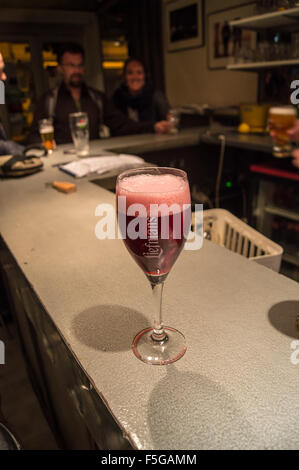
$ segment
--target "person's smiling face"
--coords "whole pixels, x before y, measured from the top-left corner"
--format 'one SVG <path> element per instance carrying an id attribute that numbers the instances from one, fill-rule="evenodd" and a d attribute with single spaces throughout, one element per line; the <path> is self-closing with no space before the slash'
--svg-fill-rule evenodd
<path id="1" fill-rule="evenodd" d="M 138 94 L 142 89 L 145 83 L 145 73 L 144 68 L 142 64 L 136 61 L 131 61 L 127 66 L 125 74 L 125 81 L 130 93 L 133 94 Z"/>

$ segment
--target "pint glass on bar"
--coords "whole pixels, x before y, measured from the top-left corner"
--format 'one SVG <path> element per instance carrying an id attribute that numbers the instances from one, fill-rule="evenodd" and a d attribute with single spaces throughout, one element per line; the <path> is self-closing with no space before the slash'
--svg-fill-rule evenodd
<path id="1" fill-rule="evenodd" d="M 88 155 L 89 151 L 89 125 L 88 114 L 85 112 L 78 112 L 69 114 L 70 129 L 74 145 L 78 156 L 82 157 Z"/>
<path id="2" fill-rule="evenodd" d="M 56 146 L 54 138 L 54 134 L 53 119 L 51 118 L 47 118 L 39 121 L 39 129 L 42 142 L 44 146 L 48 151 L 48 153 L 52 153 L 52 152 L 56 147 Z"/>
<path id="3" fill-rule="evenodd" d="M 296 118 L 296 111 L 294 107 L 288 106 L 282 106 L 280 107 L 274 107 L 270 108 L 269 113 L 269 127 L 272 132 L 273 146 L 273 155 L 277 157 L 287 157 L 291 155 L 292 148 L 290 138 L 286 131 L 294 126 Z"/>

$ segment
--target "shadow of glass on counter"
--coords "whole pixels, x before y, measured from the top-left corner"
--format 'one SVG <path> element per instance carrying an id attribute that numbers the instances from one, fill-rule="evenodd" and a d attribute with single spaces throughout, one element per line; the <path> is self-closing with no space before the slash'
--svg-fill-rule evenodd
<path id="1" fill-rule="evenodd" d="M 173 364 L 166 368 L 167 375 L 158 382 L 151 393 L 148 405 L 148 422 L 153 448 L 162 449 L 185 449 L 189 450 L 220 449 L 243 449 L 262 448 L 263 444 L 250 424 L 240 406 L 233 397 L 222 386 L 202 375 L 189 372 L 180 372 Z"/>
<path id="2" fill-rule="evenodd" d="M 299 338 L 299 301 L 293 300 L 288 300 L 273 305 L 269 311 L 268 316 L 270 322 L 273 327 L 277 330 L 285 335 L 295 339 Z"/>
<path id="3" fill-rule="evenodd" d="M 119 305 L 105 304 L 107 305 L 97 305 L 83 311 L 76 316 L 72 324 L 72 328 L 76 337 L 82 343 L 94 349 L 109 352 L 127 351 L 131 349 L 133 339 L 137 333 L 143 328 L 151 326 L 146 317 L 136 310 Z"/>

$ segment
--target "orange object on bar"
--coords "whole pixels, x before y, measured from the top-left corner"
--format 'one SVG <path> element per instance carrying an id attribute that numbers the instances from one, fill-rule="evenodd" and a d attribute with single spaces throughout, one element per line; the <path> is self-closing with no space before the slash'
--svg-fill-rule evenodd
<path id="1" fill-rule="evenodd" d="M 76 191 L 77 189 L 76 184 L 67 182 L 60 182 L 54 181 L 51 186 L 61 192 L 66 193 L 72 193 Z"/>

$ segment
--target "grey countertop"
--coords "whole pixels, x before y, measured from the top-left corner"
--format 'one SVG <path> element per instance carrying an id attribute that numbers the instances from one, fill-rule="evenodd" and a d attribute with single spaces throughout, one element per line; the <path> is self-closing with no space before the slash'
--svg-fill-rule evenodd
<path id="1" fill-rule="evenodd" d="M 212 129 L 205 127 L 185 129 L 175 135 L 158 135 L 148 134 L 133 136 L 118 137 L 110 139 L 106 139 L 92 144 L 103 151 L 135 153 L 143 153 L 197 145 L 201 142 L 207 143 L 220 144 L 218 137 L 220 134 L 224 134 L 226 138 L 226 145 L 233 147 L 242 148 L 255 151 L 260 151 L 268 153 L 272 153 L 272 138 L 268 135 L 246 134 L 239 134 L 236 128 L 218 125 L 214 125 Z"/>
<path id="2" fill-rule="evenodd" d="M 299 364 L 291 363 L 292 345 L 296 338 L 295 318 L 299 311 L 299 291 L 297 283 L 264 267 L 206 241 L 200 251 L 183 251 L 166 282 L 164 302 L 164 322 L 183 331 L 187 342 L 187 351 L 184 357 L 170 366 L 149 366 L 138 360 L 131 351 L 131 342 L 137 332 L 152 323 L 151 291 L 147 279 L 129 255 L 121 240 L 100 240 L 95 237 L 96 207 L 101 203 L 114 204 L 114 195 L 84 179 L 76 181 L 78 188 L 76 193 L 63 195 L 44 184 L 56 180 L 74 180 L 70 177 L 51 165 L 69 159 L 59 150 L 45 160 L 45 171 L 26 178 L 0 180 L 0 232 L 9 248 L 72 352 L 105 401 L 125 434 L 136 449 L 248 449 L 299 449 Z M 138 136 L 131 138 L 117 139 L 105 142 L 105 148 L 135 153 L 152 138 L 153 145 L 174 145 L 176 137 L 179 146 L 184 137 L 180 136 Z M 96 151 L 104 151 L 102 142 L 94 142 L 91 147 Z"/>
<path id="3" fill-rule="evenodd" d="M 226 137 L 226 146 L 255 151 L 259 151 L 272 154 L 272 140 L 269 135 L 249 134 L 241 134 L 234 128 L 227 128 L 223 127 L 217 127 L 202 133 L 200 139 L 200 140 L 205 143 L 220 144 L 218 137 L 221 133 Z"/>

